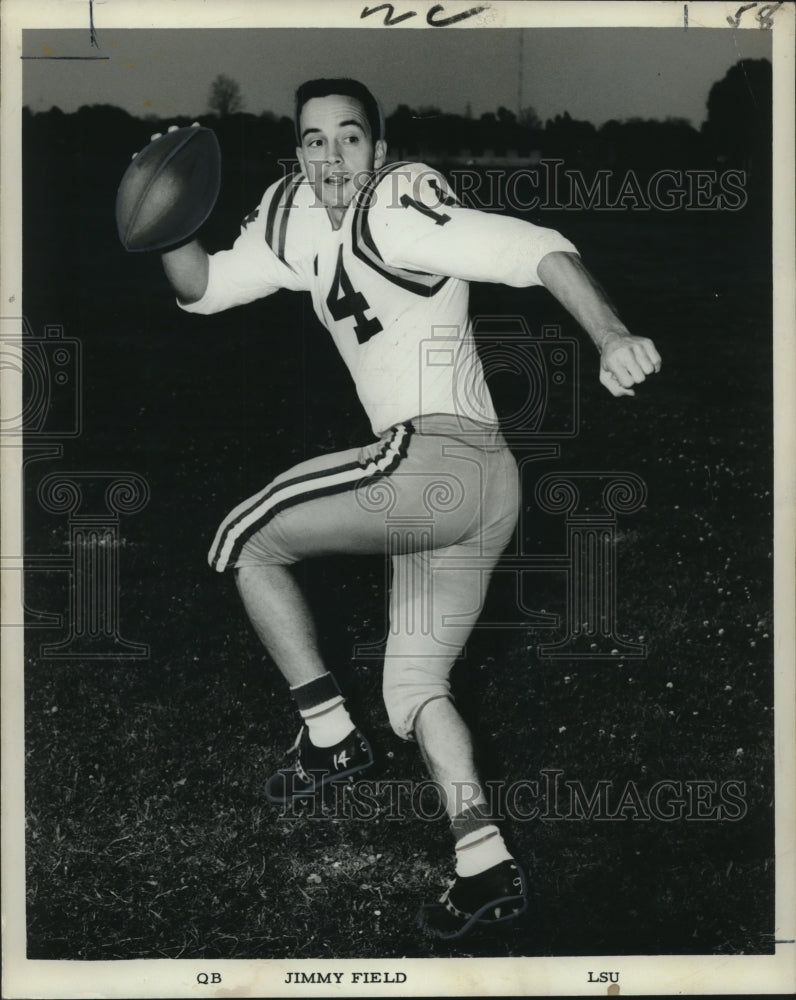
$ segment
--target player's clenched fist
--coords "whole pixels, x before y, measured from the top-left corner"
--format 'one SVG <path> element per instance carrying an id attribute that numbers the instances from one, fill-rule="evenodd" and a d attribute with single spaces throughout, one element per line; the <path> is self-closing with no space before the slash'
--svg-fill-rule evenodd
<path id="1" fill-rule="evenodd" d="M 614 396 L 635 395 L 632 386 L 645 380 L 646 376 L 659 372 L 661 367 L 661 357 L 651 339 L 625 334 L 611 334 L 603 343 L 601 349 L 600 381 Z"/>

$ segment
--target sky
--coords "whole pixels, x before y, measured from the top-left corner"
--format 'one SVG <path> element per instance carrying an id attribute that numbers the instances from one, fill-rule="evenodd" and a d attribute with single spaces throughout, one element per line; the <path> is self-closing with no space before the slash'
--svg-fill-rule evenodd
<path id="1" fill-rule="evenodd" d="M 305 78 L 328 75 L 355 75 L 372 88 L 388 116 L 401 102 L 415 108 L 434 106 L 448 112 L 481 114 L 503 105 L 513 111 L 531 106 L 543 121 L 563 112 L 598 125 L 609 119 L 685 117 L 698 128 L 706 116 L 706 102 L 711 85 L 741 58 L 771 58 L 771 31 L 722 28 L 563 28 L 431 30 L 305 28 L 215 29 L 118 29 L 97 31 L 99 48 L 90 47 L 86 30 L 26 30 L 23 36 L 23 102 L 36 112 L 55 106 L 69 113 L 84 104 L 111 103 L 139 116 L 197 116 L 206 112 L 211 82 L 219 72 L 233 77 L 240 85 L 246 111 L 291 115 L 294 87 Z M 51 59 L 43 56 L 106 56 L 105 60 Z"/>

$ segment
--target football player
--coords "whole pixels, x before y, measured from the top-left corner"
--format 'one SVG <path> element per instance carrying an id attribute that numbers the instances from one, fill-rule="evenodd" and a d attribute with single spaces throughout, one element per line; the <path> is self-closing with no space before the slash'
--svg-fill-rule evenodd
<path id="1" fill-rule="evenodd" d="M 439 902 L 421 908 L 420 923 L 431 936 L 457 938 L 477 925 L 509 919 L 526 908 L 526 878 L 490 815 L 474 762 L 472 738 L 451 697 L 449 674 L 481 611 L 489 577 L 515 527 L 518 507 L 517 466 L 503 439 L 473 341 L 468 309 L 469 280 L 524 286 L 543 285 L 572 313 L 600 351 L 599 379 L 613 395 L 633 395 L 633 387 L 660 369 L 661 359 L 652 341 L 630 334 L 580 260 L 576 248 L 557 232 L 516 219 L 461 207 L 438 172 L 418 163 L 388 163 L 381 109 L 359 81 L 309 80 L 296 94 L 297 155 L 301 170 L 270 185 L 231 249 L 208 255 L 196 239 L 162 255 L 164 266 L 183 310 L 204 315 L 233 307 L 284 288 L 310 292 L 315 311 L 346 363 L 376 438 L 358 449 L 312 459 L 287 471 L 231 511 L 219 528 L 208 558 L 214 570 L 232 570 L 248 617 L 287 682 L 302 722 L 293 762 L 270 777 L 266 785 L 267 799 L 282 804 L 364 771 L 373 761 L 370 745 L 349 714 L 332 668 L 319 651 L 312 615 L 290 568 L 302 559 L 333 553 L 387 553 L 393 564 L 389 633 L 384 656 L 383 696 L 392 727 L 401 738 L 415 741 L 446 805 L 455 845 L 456 877 Z"/>

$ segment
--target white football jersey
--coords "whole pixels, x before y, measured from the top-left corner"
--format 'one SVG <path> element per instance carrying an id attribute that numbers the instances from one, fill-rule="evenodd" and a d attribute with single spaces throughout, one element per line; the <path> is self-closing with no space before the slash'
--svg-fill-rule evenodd
<path id="1" fill-rule="evenodd" d="M 494 281 L 516 286 L 540 284 L 536 266 L 551 251 L 577 252 L 573 245 L 556 232 L 513 218 L 481 212 L 458 205 L 442 175 L 421 163 L 392 163 L 376 171 L 349 206 L 337 230 L 302 173 L 287 176 L 267 189 L 259 208 L 247 218 L 232 249 L 211 255 L 208 285 L 202 300 L 182 307 L 190 312 L 212 313 L 265 296 L 281 288 L 310 291 L 316 315 L 330 333 L 353 378 L 360 399 L 377 435 L 399 422 L 434 413 L 452 414 L 492 425 L 498 422 L 474 344 L 468 313 L 468 281 Z"/>

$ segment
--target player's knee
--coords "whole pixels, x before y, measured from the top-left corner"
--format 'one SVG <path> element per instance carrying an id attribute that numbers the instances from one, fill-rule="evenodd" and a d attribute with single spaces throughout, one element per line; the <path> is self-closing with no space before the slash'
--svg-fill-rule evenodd
<path id="1" fill-rule="evenodd" d="M 248 566 L 276 565 L 285 566 L 296 562 L 278 528 L 278 517 L 272 520 L 269 524 L 256 532 L 242 545 L 234 567 L 238 569 Z"/>
<path id="2" fill-rule="evenodd" d="M 385 664 L 383 687 L 383 697 L 390 724 L 396 735 L 405 740 L 414 740 L 413 733 L 418 715 L 427 703 L 438 698 L 451 698 L 451 693 L 449 680 L 414 665 L 404 664 L 391 668 L 389 664 Z"/>
<path id="3" fill-rule="evenodd" d="M 208 554 L 208 563 L 219 571 L 267 565 L 289 565 L 297 561 L 291 554 L 289 544 L 278 524 L 279 516 L 275 517 L 244 540 L 234 537 L 235 511 L 222 524 Z"/>

